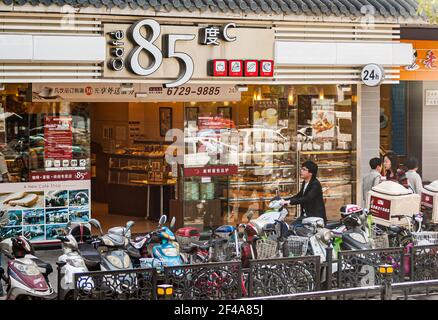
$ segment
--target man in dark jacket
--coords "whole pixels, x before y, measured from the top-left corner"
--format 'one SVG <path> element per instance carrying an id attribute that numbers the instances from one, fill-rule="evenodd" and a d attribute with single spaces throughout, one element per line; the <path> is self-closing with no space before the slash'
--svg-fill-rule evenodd
<path id="1" fill-rule="evenodd" d="M 323 218 L 325 223 L 327 220 L 326 215 L 325 204 L 324 206 L 322 187 L 320 183 L 317 178 L 318 166 L 314 162 L 310 161 L 306 161 L 302 164 L 301 171 L 301 178 L 303 181 L 301 189 L 299 193 L 292 197 L 286 200 L 290 201 L 290 205 L 294 205 L 301 204 L 301 218 L 306 217 L 319 217 Z"/>

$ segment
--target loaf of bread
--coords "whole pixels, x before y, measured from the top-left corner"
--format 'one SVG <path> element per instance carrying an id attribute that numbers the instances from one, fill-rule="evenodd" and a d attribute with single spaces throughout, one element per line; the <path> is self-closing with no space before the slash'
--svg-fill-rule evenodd
<path id="1" fill-rule="evenodd" d="M 26 196 L 26 193 L 24 192 L 17 192 L 8 196 L 3 202 L 3 204 L 7 204 L 11 201 L 20 199 Z"/>
<path id="2" fill-rule="evenodd" d="M 38 200 L 38 195 L 34 194 L 27 194 L 26 196 L 20 199 L 16 200 L 11 200 L 9 203 L 10 205 L 15 206 L 22 206 L 29 207 L 35 204 Z"/>

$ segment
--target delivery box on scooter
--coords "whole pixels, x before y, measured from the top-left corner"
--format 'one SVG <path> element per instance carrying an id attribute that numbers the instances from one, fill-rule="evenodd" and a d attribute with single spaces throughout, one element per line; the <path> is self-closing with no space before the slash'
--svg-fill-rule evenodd
<path id="1" fill-rule="evenodd" d="M 403 186 L 395 182 L 389 181 L 384 181 L 378 185 L 372 188 L 372 189 L 368 194 L 368 202 L 370 205 L 370 212 L 372 213 L 375 223 L 385 226 L 395 225 L 404 226 L 408 226 L 410 222 L 408 219 L 402 218 L 401 219 L 397 216 L 407 216 L 411 217 L 420 212 L 420 202 L 421 198 L 418 194 L 414 194 Z"/>
<path id="2" fill-rule="evenodd" d="M 438 223 L 438 179 L 430 184 L 425 186 L 422 191 L 421 200 L 421 204 L 422 212 L 427 215 L 428 220 L 433 223 Z"/>

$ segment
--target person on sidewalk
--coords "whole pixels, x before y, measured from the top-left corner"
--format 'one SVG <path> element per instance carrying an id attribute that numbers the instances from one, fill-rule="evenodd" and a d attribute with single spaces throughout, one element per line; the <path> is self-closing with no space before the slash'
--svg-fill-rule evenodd
<path id="1" fill-rule="evenodd" d="M 371 171 L 366 175 L 364 176 L 363 181 L 362 187 L 363 191 L 363 208 L 368 208 L 368 193 L 373 187 L 377 185 L 382 181 L 382 177 L 380 173 L 382 169 L 382 160 L 379 158 L 372 158 L 369 162 L 370 168 L 371 166 Z"/>
<path id="2" fill-rule="evenodd" d="M 399 160 L 397 155 L 393 152 L 388 152 L 384 157 L 383 166 L 384 164 L 384 178 L 388 181 L 393 181 L 398 183 L 402 185 L 408 189 L 408 183 L 407 179 L 406 174 L 407 169 L 400 166 Z"/>
<path id="3" fill-rule="evenodd" d="M 408 181 L 409 188 L 415 193 L 421 195 L 422 191 L 423 185 L 421 177 L 417 172 L 418 168 L 418 161 L 416 158 L 412 157 L 407 161 L 407 166 L 408 170 L 406 174 Z"/>
<path id="4" fill-rule="evenodd" d="M 290 198 L 286 199 L 291 205 L 301 204 L 301 213 L 300 218 L 311 217 L 319 217 L 323 218 L 325 223 L 327 221 L 325 205 L 323 199 L 323 193 L 321 184 L 317 178 L 317 174 L 318 168 L 317 164 L 309 160 L 303 163 L 300 172 L 301 178 L 303 181 L 301 189 L 299 193 L 294 196 Z"/>

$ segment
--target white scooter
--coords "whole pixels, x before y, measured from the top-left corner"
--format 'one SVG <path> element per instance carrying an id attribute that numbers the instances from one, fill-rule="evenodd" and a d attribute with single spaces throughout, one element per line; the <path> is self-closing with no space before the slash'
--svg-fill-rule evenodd
<path id="1" fill-rule="evenodd" d="M 87 228 L 87 225 L 81 225 L 77 223 L 69 223 L 66 228 L 67 232 L 67 236 L 60 236 L 56 237 L 62 242 L 63 255 L 58 258 L 58 264 L 62 265 L 60 272 L 60 280 L 59 295 L 60 299 L 70 300 L 74 298 L 75 282 L 74 284 L 75 274 L 81 273 L 85 273 L 89 271 L 85 263 L 83 256 L 80 254 L 78 242 L 72 234 L 76 228 Z M 94 287 L 94 283 L 91 277 L 80 277 L 77 283 L 77 287 L 84 291 L 91 291 Z"/>

